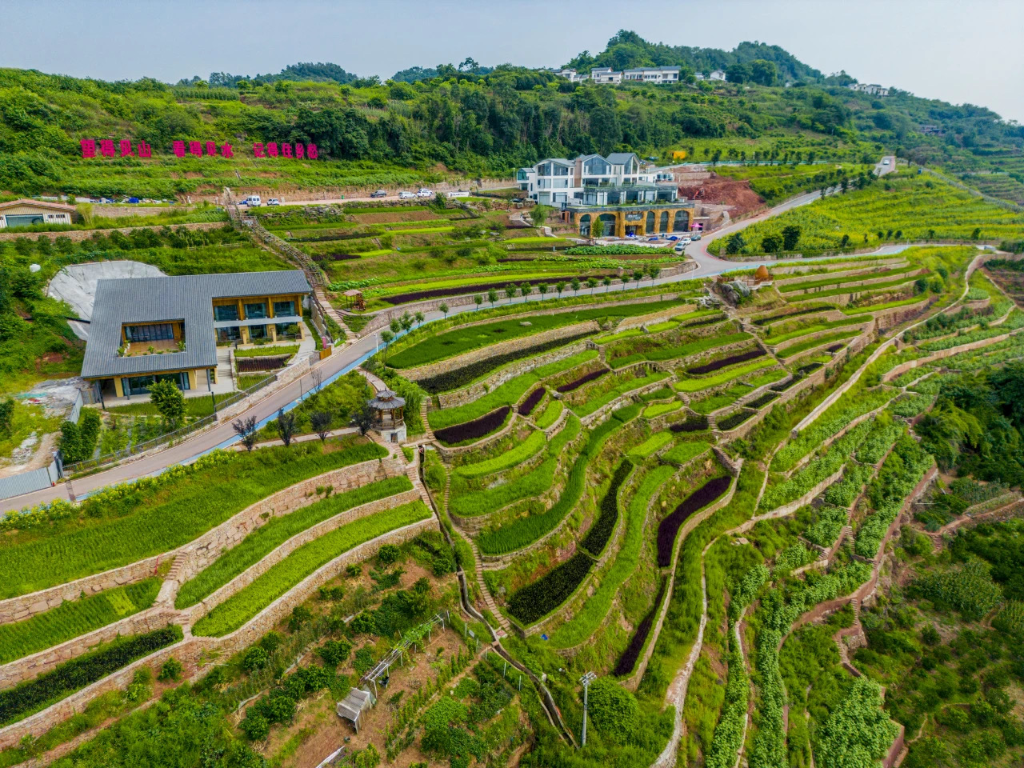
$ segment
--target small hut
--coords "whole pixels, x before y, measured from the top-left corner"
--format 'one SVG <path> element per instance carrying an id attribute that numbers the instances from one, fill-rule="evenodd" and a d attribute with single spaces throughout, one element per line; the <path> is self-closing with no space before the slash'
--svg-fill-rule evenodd
<path id="1" fill-rule="evenodd" d="M 373 706 L 376 700 L 372 693 L 362 689 L 352 688 L 342 702 L 338 702 L 336 706 L 336 712 L 339 717 L 350 720 L 353 724 L 357 733 L 359 732 L 360 721 L 360 717 L 363 711 L 368 707 Z"/>
<path id="2" fill-rule="evenodd" d="M 365 308 L 365 304 L 362 292 L 354 288 L 343 293 L 344 296 L 349 308 L 356 311 L 363 311 Z"/>
<path id="3" fill-rule="evenodd" d="M 407 436 L 406 427 L 404 423 L 404 414 L 405 400 L 389 389 L 385 389 L 378 392 L 368 404 L 375 414 L 378 427 L 383 439 L 387 442 L 399 443 L 405 441 Z"/>

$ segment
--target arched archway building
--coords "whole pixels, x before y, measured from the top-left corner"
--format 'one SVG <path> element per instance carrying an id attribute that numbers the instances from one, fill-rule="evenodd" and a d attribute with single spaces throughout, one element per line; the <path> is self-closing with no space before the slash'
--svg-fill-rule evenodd
<path id="1" fill-rule="evenodd" d="M 694 202 L 682 203 L 653 202 L 649 204 L 618 206 L 567 205 L 562 213 L 563 220 L 571 224 L 580 235 L 591 237 L 612 236 L 623 238 L 629 235 L 639 236 L 687 232 L 692 229 L 694 214 Z M 600 222 L 602 231 L 595 232 L 595 221 Z"/>

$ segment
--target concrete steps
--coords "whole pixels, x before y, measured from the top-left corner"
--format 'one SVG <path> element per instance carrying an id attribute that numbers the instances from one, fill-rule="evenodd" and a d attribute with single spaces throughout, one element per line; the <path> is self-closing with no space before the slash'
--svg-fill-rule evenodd
<path id="1" fill-rule="evenodd" d="M 427 400 L 425 397 L 420 400 L 420 416 L 425 432 L 425 439 L 431 441 L 435 440 L 435 436 L 430 426 L 427 418 L 428 414 L 427 404 Z M 447 509 L 447 496 L 446 494 L 445 503 Z"/>
<path id="2" fill-rule="evenodd" d="M 481 557 L 478 549 L 473 539 L 468 539 L 473 552 L 476 578 L 485 604 L 501 628 L 507 635 L 511 630 L 511 625 L 499 610 L 487 587 L 484 577 Z"/>

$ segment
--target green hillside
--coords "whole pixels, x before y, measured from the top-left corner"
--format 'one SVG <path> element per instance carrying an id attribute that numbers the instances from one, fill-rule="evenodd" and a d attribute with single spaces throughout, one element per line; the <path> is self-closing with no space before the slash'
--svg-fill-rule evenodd
<path id="1" fill-rule="evenodd" d="M 694 72 L 724 67 L 736 83 L 686 82 L 671 86 L 633 84 L 616 87 L 573 84 L 550 73 L 505 64 L 490 70 L 468 60 L 458 67 L 415 68 L 396 75 L 415 82 L 358 78 L 334 64 L 300 64 L 252 79 L 221 73 L 168 85 L 148 78 L 133 82 L 110 82 L 0 68 L 0 191 L 16 194 L 67 193 L 95 195 L 129 194 L 155 196 L 218 191 L 224 186 L 275 189 L 412 184 L 458 174 L 507 177 L 514 169 L 544 156 L 631 150 L 661 159 L 678 148 L 702 149 L 698 159 L 745 159 L 810 159 L 858 161 L 894 150 L 922 162 L 947 165 L 953 171 L 1024 170 L 1022 127 L 1004 123 L 989 109 L 924 100 L 902 92 L 881 100 L 843 88 L 849 77 L 828 78 L 776 46 L 744 42 L 732 52 L 651 44 L 629 32 L 620 32 L 596 57 L 585 52 L 569 63 L 580 67 L 679 64 L 690 81 Z M 80 158 L 82 138 L 145 141 L 153 147 L 153 158 Z M 321 160 L 253 159 L 253 142 L 316 143 Z M 230 143 L 236 157 L 173 157 L 174 140 Z M 922 135 L 921 125 L 935 126 L 943 136 Z"/>

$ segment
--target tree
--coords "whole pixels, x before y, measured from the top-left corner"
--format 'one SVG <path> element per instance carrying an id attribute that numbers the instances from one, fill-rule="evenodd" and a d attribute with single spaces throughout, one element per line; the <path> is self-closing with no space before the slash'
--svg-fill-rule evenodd
<path id="1" fill-rule="evenodd" d="M 367 401 L 363 406 L 353 417 L 353 423 L 359 431 L 360 435 L 365 436 L 374 426 L 376 422 L 376 414 Z"/>
<path id="2" fill-rule="evenodd" d="M 762 238 L 761 247 L 765 253 L 777 253 L 781 250 L 782 240 L 778 235 L 769 235 Z"/>
<path id="3" fill-rule="evenodd" d="M 612 280 L 610 276 L 606 276 L 602 279 L 602 283 L 606 290 L 609 290 L 612 284 Z"/>
<path id="4" fill-rule="evenodd" d="M 488 292 L 488 296 L 489 300 L 493 307 L 497 300 L 499 295 L 496 289 L 492 288 Z"/>
<path id="5" fill-rule="evenodd" d="M 413 324 L 413 319 L 411 315 L 406 311 L 402 316 L 400 320 L 400 324 L 403 331 L 409 331 Z"/>
<path id="6" fill-rule="evenodd" d="M 402 325 L 399 319 L 392 319 L 389 326 L 391 332 L 396 336 L 401 333 L 402 329 Z"/>
<path id="7" fill-rule="evenodd" d="M 423 323 L 425 319 L 424 315 L 421 311 L 417 311 L 414 315 L 415 323 L 418 325 Z M 445 314 L 447 314 L 447 305 L 446 305 Z"/>
<path id="8" fill-rule="evenodd" d="M 506 295 L 510 301 L 513 300 L 517 292 L 516 286 L 512 283 L 508 283 L 504 290 Z"/>
<path id="9" fill-rule="evenodd" d="M 800 225 L 789 225 L 782 229 L 783 250 L 788 251 L 792 251 L 796 248 L 802 233 Z"/>
<path id="10" fill-rule="evenodd" d="M 652 281 L 657 280 L 660 275 L 661 268 L 657 266 L 651 266 L 647 269 Z"/>
<path id="11" fill-rule="evenodd" d="M 446 319 L 449 312 L 450 308 L 448 304 L 444 302 L 439 304 L 438 308 L 443 314 Z M 474 298 L 478 307 L 482 302 L 482 298 L 478 296 Z"/>
<path id="12" fill-rule="evenodd" d="M 762 59 L 758 59 L 750 62 L 750 80 L 757 84 L 765 86 L 772 86 L 776 84 L 778 79 L 778 71 L 775 63 Z"/>
<path id="13" fill-rule="evenodd" d="M 726 239 L 726 255 L 735 255 L 741 252 L 746 245 L 746 241 L 745 240 L 740 232 L 737 232 Z"/>
<path id="14" fill-rule="evenodd" d="M 296 421 L 294 413 L 290 412 L 286 413 L 280 408 L 277 415 L 277 431 L 285 447 L 289 447 L 296 430 Z"/>
<path id="15" fill-rule="evenodd" d="M 548 283 L 540 283 L 538 286 L 538 290 L 542 298 L 545 296 L 549 289 Z"/>
<path id="16" fill-rule="evenodd" d="M 632 276 L 638 287 L 644 275 L 643 271 L 639 269 L 635 269 L 632 274 Z"/>
<path id="17" fill-rule="evenodd" d="M 520 286 L 520 293 L 524 298 L 524 302 L 528 300 L 528 296 L 532 293 L 532 287 L 529 283 L 524 281 Z"/>
<path id="18" fill-rule="evenodd" d="M 395 334 L 389 330 L 386 329 L 381 332 L 380 337 L 384 344 L 385 348 L 385 354 L 389 344 L 394 340 Z"/>
<path id="19" fill-rule="evenodd" d="M 571 281 L 571 286 L 574 293 L 574 296 L 577 295 L 578 291 L 581 286 L 581 283 L 579 279 L 574 276 Z"/>
<path id="20" fill-rule="evenodd" d="M 232 426 L 235 432 L 240 438 L 247 451 L 251 451 L 255 445 L 257 440 L 257 426 L 258 422 L 256 416 L 249 416 L 233 421 Z"/>
<path id="21" fill-rule="evenodd" d="M 184 396 L 175 383 L 166 379 L 155 382 L 150 388 L 151 400 L 166 424 L 171 425 L 177 425 L 184 416 L 186 404 Z"/>
<path id="22" fill-rule="evenodd" d="M 268 651 L 259 645 L 254 645 L 249 648 L 242 657 L 241 664 L 243 670 L 250 673 L 265 668 L 269 662 L 269 656 Z"/>
<path id="23" fill-rule="evenodd" d="M 623 292 L 625 289 L 630 277 L 629 273 L 624 271 L 622 275 L 618 278 L 621 282 Z"/>
<path id="24" fill-rule="evenodd" d="M 475 295 L 473 299 L 478 311 L 484 300 L 481 295 Z M 446 307 L 448 305 L 441 305 Z"/>
<path id="25" fill-rule="evenodd" d="M 13 433 L 13 419 L 15 404 L 14 398 L 8 397 L 0 402 L 0 434 L 10 437 Z"/>
<path id="26" fill-rule="evenodd" d="M 316 433 L 323 443 L 330 432 L 333 421 L 333 417 L 331 413 L 324 411 L 315 411 L 310 416 L 310 423 L 315 435 Z"/>
<path id="27" fill-rule="evenodd" d="M 389 566 L 397 560 L 400 554 L 400 550 L 396 545 L 390 544 L 385 544 L 378 550 L 378 559 L 381 564 L 385 566 Z"/>
<path id="28" fill-rule="evenodd" d="M 587 285 L 591 290 L 593 295 L 595 287 L 600 283 L 595 277 L 591 277 L 586 280 Z"/>
<path id="29" fill-rule="evenodd" d="M 558 281 L 555 286 L 557 293 L 559 299 L 561 294 L 566 288 L 566 283 L 563 281 Z"/>

